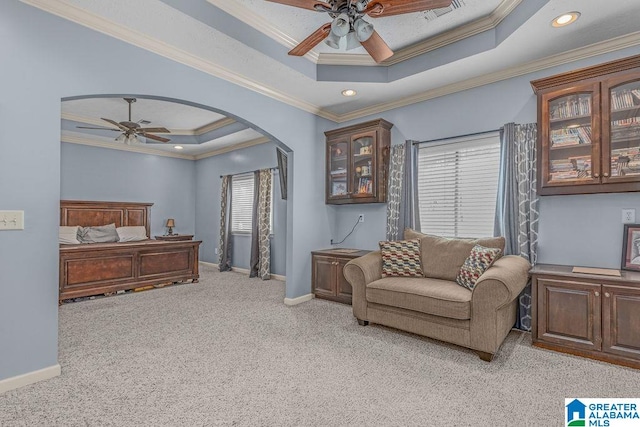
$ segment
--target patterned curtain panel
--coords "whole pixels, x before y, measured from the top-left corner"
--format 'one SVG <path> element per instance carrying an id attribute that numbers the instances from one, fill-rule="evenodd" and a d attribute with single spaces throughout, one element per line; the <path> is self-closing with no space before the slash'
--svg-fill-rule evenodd
<path id="1" fill-rule="evenodd" d="M 252 235 L 252 253 L 250 277 L 258 277 L 265 281 L 271 279 L 270 264 L 270 228 L 272 173 L 272 169 L 265 169 L 256 172 L 256 192 L 257 196 L 254 200 L 254 214 L 253 219 L 254 229 Z"/>
<path id="2" fill-rule="evenodd" d="M 419 216 L 419 205 L 417 202 L 417 148 L 416 141 L 408 140 L 405 143 L 405 158 L 403 190 L 400 219 L 401 223 L 400 230 L 407 228 L 411 228 L 420 231 Z"/>
<path id="3" fill-rule="evenodd" d="M 537 128 L 535 123 L 520 125 L 509 123 L 501 129 L 501 160 L 500 181 L 497 200 L 495 233 L 506 238 L 505 253 L 519 255 L 528 260 L 531 264 L 535 265 L 537 261 L 538 223 L 539 212 L 538 207 L 537 185 L 536 146 Z M 531 284 L 529 283 L 519 297 L 518 312 L 516 323 L 516 328 L 527 331 L 531 331 Z"/>
<path id="4" fill-rule="evenodd" d="M 386 240 L 391 241 L 401 239 L 403 230 L 400 226 L 401 205 L 403 194 L 403 187 L 405 163 L 405 146 L 401 144 L 391 145 L 390 154 L 390 164 L 388 184 L 387 222 L 386 231 Z"/>
<path id="5" fill-rule="evenodd" d="M 254 185 L 253 194 L 251 240 L 249 278 L 257 277 L 259 272 L 260 256 L 259 229 L 260 231 L 259 216 L 259 203 L 260 181 L 260 171 L 258 170 L 254 172 Z"/>
<path id="6" fill-rule="evenodd" d="M 231 270 L 231 253 L 232 249 L 231 244 L 231 204 L 232 200 L 231 187 L 231 175 L 227 175 L 222 178 L 221 191 L 221 205 L 220 228 L 219 257 L 219 270 L 222 272 Z"/>

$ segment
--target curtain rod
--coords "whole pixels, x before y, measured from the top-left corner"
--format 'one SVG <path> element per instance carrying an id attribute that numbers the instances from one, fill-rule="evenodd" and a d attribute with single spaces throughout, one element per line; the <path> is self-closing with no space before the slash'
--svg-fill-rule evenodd
<path id="1" fill-rule="evenodd" d="M 225 176 L 233 176 L 250 173 L 265 169 L 273 170 L 277 170 L 279 168 L 277 167 L 270 167 L 268 168 L 264 168 L 242 172 L 224 175 L 220 175 L 220 178 L 222 178 Z"/>
<path id="2" fill-rule="evenodd" d="M 472 133 L 461 135 L 448 137 L 444 138 L 440 138 L 423 141 L 415 141 L 414 140 L 413 145 L 420 145 L 420 144 L 433 142 L 440 141 L 446 141 L 448 140 L 461 138 L 468 137 L 490 133 L 494 132 L 498 132 L 503 129 L 501 128 L 492 130 L 485 131 Z"/>

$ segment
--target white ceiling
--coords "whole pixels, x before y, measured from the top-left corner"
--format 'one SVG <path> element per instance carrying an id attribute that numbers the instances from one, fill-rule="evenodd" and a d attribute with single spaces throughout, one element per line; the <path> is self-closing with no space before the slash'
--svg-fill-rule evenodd
<path id="1" fill-rule="evenodd" d="M 500 2 L 518 4 L 513 14 L 533 6 L 540 7 L 515 27 L 500 44 L 485 51 L 460 58 L 455 56 L 461 51 L 456 43 L 444 45 L 409 65 L 420 63 L 424 70 L 387 83 L 369 83 L 330 81 L 320 81 L 292 65 L 309 59 L 285 57 L 288 47 L 281 46 L 284 58 L 260 47 L 261 40 L 239 41 L 199 19 L 171 7 L 168 0 L 113 0 L 106 2 L 91 0 L 22 0 L 36 6 L 227 80 L 338 122 L 354 119 L 423 100 L 609 51 L 640 44 L 640 33 L 636 18 L 640 15 L 640 0 L 608 0 L 604 8 L 602 0 L 509 0 L 499 1 L 465 0 L 465 6 L 424 25 L 414 24 L 425 20 L 421 13 L 372 20 L 381 34 L 394 47 L 404 46 L 420 37 L 450 30 L 450 26 L 458 26 L 458 31 L 473 27 L 474 23 L 464 25 L 470 18 L 484 15 Z M 190 4 L 209 7 L 214 15 L 219 12 L 211 3 L 237 7 L 253 6 L 278 29 L 281 41 L 303 38 L 323 21 L 323 14 L 257 0 L 185 0 Z M 575 24 L 557 29 L 550 27 L 551 20 L 562 12 L 579 10 L 583 14 Z M 356 89 L 359 95 L 346 99 L 339 93 L 346 88 Z M 243 21 L 263 30 L 260 24 L 247 17 Z M 471 39 L 466 47 L 476 42 Z"/>

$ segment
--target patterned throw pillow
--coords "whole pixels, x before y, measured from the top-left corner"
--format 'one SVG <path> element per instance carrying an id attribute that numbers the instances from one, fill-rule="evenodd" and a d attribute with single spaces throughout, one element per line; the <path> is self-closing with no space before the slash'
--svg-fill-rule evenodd
<path id="1" fill-rule="evenodd" d="M 394 241 L 385 241 L 379 242 L 382 258 L 382 277 L 423 277 L 423 273 L 420 258 L 420 239 L 412 239 L 414 240 Z"/>
<path id="2" fill-rule="evenodd" d="M 501 256 L 502 252 L 499 248 L 487 248 L 476 244 L 471 251 L 470 255 L 465 261 L 463 265 L 460 269 L 456 278 L 456 283 L 470 290 L 473 290 L 480 276 Z"/>

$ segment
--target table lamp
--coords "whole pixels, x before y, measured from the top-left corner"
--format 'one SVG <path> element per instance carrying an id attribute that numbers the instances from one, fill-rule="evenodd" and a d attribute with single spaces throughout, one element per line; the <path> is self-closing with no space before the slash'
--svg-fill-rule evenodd
<path id="1" fill-rule="evenodd" d="M 175 223 L 174 219 L 170 219 L 172 218 L 168 219 L 166 223 L 166 227 L 168 227 L 168 235 L 173 235 L 173 227 L 175 227 Z"/>

